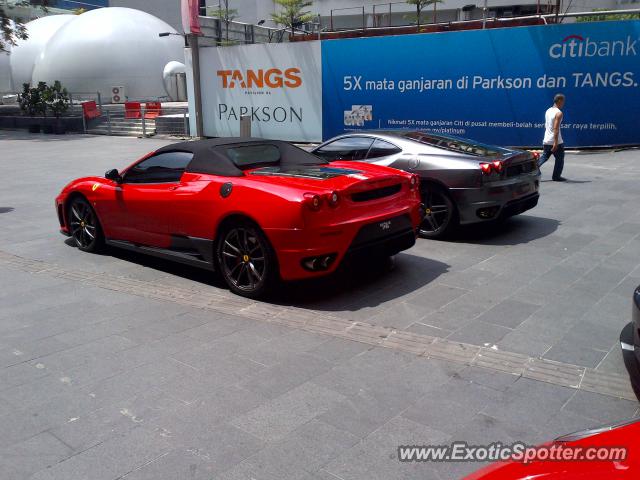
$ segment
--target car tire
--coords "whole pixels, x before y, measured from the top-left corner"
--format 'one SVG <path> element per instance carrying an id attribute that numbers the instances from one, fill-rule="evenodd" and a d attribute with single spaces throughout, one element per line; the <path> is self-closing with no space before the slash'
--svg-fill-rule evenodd
<path id="1" fill-rule="evenodd" d="M 216 252 L 217 267 L 230 290 L 238 295 L 250 298 L 261 298 L 275 287 L 279 277 L 276 256 L 268 240 L 262 231 L 254 222 L 239 220 L 225 226 L 219 234 Z"/>
<path id="2" fill-rule="evenodd" d="M 104 245 L 104 235 L 98 218 L 95 211 L 86 199 L 80 196 L 76 196 L 70 203 L 67 212 L 68 225 L 70 235 L 73 240 L 76 247 L 82 251 L 95 253 L 101 250 Z"/>
<path id="3" fill-rule="evenodd" d="M 457 227 L 459 222 L 457 208 L 447 191 L 438 185 L 428 184 L 422 193 L 422 200 L 425 207 L 425 216 L 419 229 L 420 236 L 424 238 L 438 239 L 448 237 Z"/>

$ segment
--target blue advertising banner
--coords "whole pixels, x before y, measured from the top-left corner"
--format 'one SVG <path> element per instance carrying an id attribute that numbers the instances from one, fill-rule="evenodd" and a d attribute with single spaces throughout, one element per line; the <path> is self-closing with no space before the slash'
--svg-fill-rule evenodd
<path id="1" fill-rule="evenodd" d="M 610 21 L 428 34 L 322 41 L 323 92 L 323 135 L 325 139 L 347 131 L 362 129 L 417 129 L 456 135 L 505 146 L 533 146 L 542 144 L 544 115 L 556 93 L 565 93 L 563 138 L 567 147 L 640 144 L 640 21 Z"/>

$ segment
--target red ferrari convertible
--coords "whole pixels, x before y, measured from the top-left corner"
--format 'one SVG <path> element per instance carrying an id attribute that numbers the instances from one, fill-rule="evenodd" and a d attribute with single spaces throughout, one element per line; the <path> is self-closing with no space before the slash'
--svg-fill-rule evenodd
<path id="1" fill-rule="evenodd" d="M 328 162 L 285 142 L 267 140 L 227 138 L 174 144 L 150 153 L 121 172 L 110 170 L 102 177 L 80 178 L 66 186 L 55 201 L 62 233 L 71 236 L 79 249 L 92 252 L 106 244 L 167 258 L 190 265 L 219 270 L 232 291 L 247 297 L 259 297 L 277 280 L 305 279 L 333 272 L 347 255 L 357 251 L 374 251 L 388 257 L 413 246 L 422 215 L 418 176 L 385 167 L 347 162 Z"/>

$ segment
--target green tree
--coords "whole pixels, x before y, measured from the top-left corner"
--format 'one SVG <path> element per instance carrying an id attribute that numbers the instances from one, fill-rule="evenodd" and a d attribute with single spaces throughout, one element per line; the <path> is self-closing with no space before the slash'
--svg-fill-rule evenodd
<path id="1" fill-rule="evenodd" d="M 238 16 L 238 10 L 229 8 L 229 0 L 221 0 L 216 8 L 211 12 L 211 16 L 218 19 L 225 24 L 225 43 L 228 44 L 230 43 L 229 38 L 229 24 Z"/>
<path id="2" fill-rule="evenodd" d="M 19 96 L 19 104 L 24 113 L 30 116 L 35 116 L 39 114 L 46 116 L 47 104 L 45 99 L 47 95 L 47 90 L 48 88 L 45 82 L 39 82 L 36 87 L 32 87 L 27 83 L 23 83 L 23 91 Z"/>
<path id="3" fill-rule="evenodd" d="M 423 10 L 432 5 L 443 2 L 443 0 L 406 0 L 406 3 L 414 6 L 416 11 L 415 15 L 416 23 L 417 27 L 420 27 L 421 23 L 421 15 Z"/>
<path id="4" fill-rule="evenodd" d="M 60 81 L 56 80 L 53 86 L 47 86 L 43 92 L 43 99 L 47 106 L 52 112 L 56 118 L 58 118 L 67 111 L 70 105 L 70 98 L 67 89 L 62 86 Z"/>
<path id="5" fill-rule="evenodd" d="M 295 34 L 295 28 L 300 24 L 311 21 L 314 16 L 308 11 L 304 10 L 312 5 L 312 1 L 306 0 L 275 0 L 275 3 L 280 7 L 280 11 L 271 15 L 272 20 L 276 23 L 285 27 L 291 29 L 291 35 Z"/>
<path id="6" fill-rule="evenodd" d="M 578 22 L 585 22 L 604 21 L 623 20 L 627 20 L 640 19 L 640 14 L 600 14 L 602 15 L 597 15 L 581 17 L 577 17 L 576 20 Z M 609 10 L 606 8 L 592 9 L 593 12 L 604 11 Z"/>
<path id="7" fill-rule="evenodd" d="M 24 23 L 21 19 L 11 20 L 4 8 L 0 5 L 0 52 L 8 50 L 8 47 L 16 45 L 19 40 L 26 40 L 28 36 Z M 22 0 L 7 8 L 13 8 L 16 6 L 28 6 L 31 4 L 26 0 Z M 40 7 L 44 13 L 47 13 L 47 8 L 48 0 L 43 0 Z"/>

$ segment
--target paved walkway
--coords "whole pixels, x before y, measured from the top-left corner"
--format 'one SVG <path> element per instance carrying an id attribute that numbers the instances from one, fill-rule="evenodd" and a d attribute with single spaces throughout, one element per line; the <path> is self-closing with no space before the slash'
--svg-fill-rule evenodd
<path id="1" fill-rule="evenodd" d="M 453 242 L 419 241 L 415 248 L 397 256 L 394 270 L 349 271 L 322 281 L 293 284 L 266 304 L 234 297 L 210 274 L 123 252 L 90 256 L 68 246 L 58 232 L 52 200 L 64 183 L 74 177 L 120 167 L 167 141 L 75 136 L 55 137 L 0 134 L 5 183 L 0 193 L 0 432 L 0 478 L 125 478 L 334 479 L 395 478 L 455 478 L 480 466 L 476 464 L 407 464 L 397 461 L 397 445 L 441 443 L 457 440 L 479 443 L 546 440 L 559 434 L 638 415 L 638 404 L 629 389 L 616 338 L 629 317 L 631 292 L 640 281 L 640 167 L 638 151 L 568 155 L 566 173 L 573 183 L 543 182 L 540 206 L 494 229 L 465 229 Z"/>

